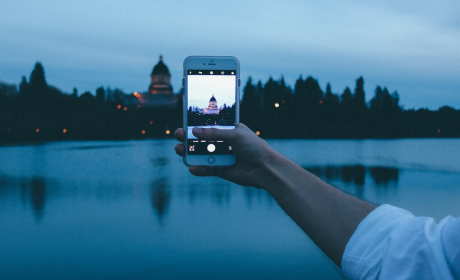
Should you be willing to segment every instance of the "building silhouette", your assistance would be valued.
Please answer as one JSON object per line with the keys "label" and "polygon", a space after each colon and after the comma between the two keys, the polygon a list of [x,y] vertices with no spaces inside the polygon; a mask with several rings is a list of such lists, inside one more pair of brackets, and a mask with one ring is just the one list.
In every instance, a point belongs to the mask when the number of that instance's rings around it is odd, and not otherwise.
{"label": "building silhouette", "polygon": [[209,102],[209,104],[208,108],[205,108],[199,109],[199,113],[202,114],[219,114],[220,112],[220,110],[217,105],[217,101],[213,94]]}
{"label": "building silhouette", "polygon": [[134,92],[134,95],[136,98],[140,107],[156,108],[159,107],[173,108],[177,107],[177,104],[181,95],[173,93],[173,89],[170,82],[171,75],[167,66],[164,64],[162,56],[159,56],[159,61],[154,67],[151,73],[151,82],[148,89],[147,93]]}
{"label": "building silhouette", "polygon": [[151,74],[151,83],[149,87],[149,93],[152,94],[172,94],[173,92],[172,86],[171,86],[170,82],[170,78],[171,76],[168,67],[163,63],[162,56],[160,56],[159,61],[154,67]]}

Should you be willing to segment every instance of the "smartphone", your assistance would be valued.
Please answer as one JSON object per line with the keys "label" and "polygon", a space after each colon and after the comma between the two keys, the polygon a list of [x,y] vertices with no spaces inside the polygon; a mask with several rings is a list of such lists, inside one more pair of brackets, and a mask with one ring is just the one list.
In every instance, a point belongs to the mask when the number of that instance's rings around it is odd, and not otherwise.
{"label": "smartphone", "polygon": [[239,99],[240,85],[239,70],[240,72],[239,62],[235,57],[225,56],[189,56],[184,61],[184,76],[183,80],[184,92],[184,106],[183,110],[184,122],[184,127],[186,134],[184,145],[186,152],[184,158],[184,163],[188,166],[194,165],[209,166],[228,166],[235,163],[235,158],[230,143],[220,140],[214,140],[210,141],[196,138],[192,132],[193,127],[226,129],[235,129],[239,122]]}

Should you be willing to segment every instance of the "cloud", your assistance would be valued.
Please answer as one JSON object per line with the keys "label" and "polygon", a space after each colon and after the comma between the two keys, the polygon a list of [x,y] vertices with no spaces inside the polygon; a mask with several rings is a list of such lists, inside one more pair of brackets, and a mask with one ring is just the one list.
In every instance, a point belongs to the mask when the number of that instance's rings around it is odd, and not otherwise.
{"label": "cloud", "polygon": [[[158,55],[163,54],[172,75],[172,81],[175,91],[180,88],[182,76],[182,60],[189,55],[235,55],[241,60],[242,79],[250,75],[256,80],[268,80],[269,76],[280,77],[284,75],[288,83],[293,84],[300,74],[317,76],[322,84],[329,82],[340,92],[346,86],[354,87],[354,80],[362,74],[369,83],[365,84],[372,92],[377,83],[400,89],[401,99],[414,104],[416,99],[403,98],[411,88],[418,88],[417,93],[429,96],[431,91],[425,91],[420,86],[421,81],[431,81],[425,88],[437,87],[442,92],[451,92],[459,89],[460,63],[460,20],[458,16],[460,2],[447,0],[435,1],[394,1],[371,2],[361,0],[349,1],[291,1],[284,3],[277,1],[211,1],[201,2],[179,1],[170,2],[132,1],[84,1],[74,2],[52,1],[35,1],[7,2],[2,4],[3,13],[0,22],[2,41],[0,48],[0,78],[9,82],[17,82],[23,74],[28,76],[36,60],[41,60],[55,85],[69,91],[74,86],[92,90],[104,83],[130,91],[138,91],[148,86],[151,68],[156,64]],[[460,100],[447,96],[452,104],[460,109]]]}

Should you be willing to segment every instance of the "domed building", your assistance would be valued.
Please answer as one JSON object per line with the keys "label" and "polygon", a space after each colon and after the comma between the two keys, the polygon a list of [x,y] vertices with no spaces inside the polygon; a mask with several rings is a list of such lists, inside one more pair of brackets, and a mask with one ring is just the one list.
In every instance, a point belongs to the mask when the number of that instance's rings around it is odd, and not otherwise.
{"label": "domed building", "polygon": [[220,110],[217,105],[217,101],[213,94],[209,102],[209,104],[208,108],[203,108],[198,111],[202,114],[219,114],[220,112]]}
{"label": "domed building", "polygon": [[178,102],[181,97],[181,94],[174,94],[170,81],[171,76],[168,67],[164,64],[162,56],[159,56],[159,61],[154,67],[151,73],[151,82],[148,89],[147,93],[134,92],[134,95],[139,103],[140,107],[148,107],[152,108],[159,107],[164,107],[173,108],[177,107]]}
{"label": "domed building", "polygon": [[171,75],[170,75],[168,67],[163,63],[162,56],[160,56],[160,60],[159,61],[154,67],[151,74],[151,83],[149,87],[149,93],[154,94],[171,94],[174,92],[170,83],[170,79]]}

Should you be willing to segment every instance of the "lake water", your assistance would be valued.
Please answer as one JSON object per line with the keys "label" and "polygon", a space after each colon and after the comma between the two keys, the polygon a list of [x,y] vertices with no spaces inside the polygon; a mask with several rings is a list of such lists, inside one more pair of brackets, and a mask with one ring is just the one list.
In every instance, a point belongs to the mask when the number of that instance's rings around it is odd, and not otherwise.
{"label": "lake water", "polygon": [[[53,142],[40,145],[0,147],[0,279],[344,279],[340,271],[308,238],[265,191],[243,187],[215,178],[200,178],[190,175],[180,159],[173,151],[176,140],[149,140],[114,142]],[[430,215],[438,220],[447,215],[460,216],[460,139],[412,139],[405,140],[270,140],[270,144],[276,149],[338,188],[366,200],[379,204],[387,203],[406,208],[418,215]]]}

